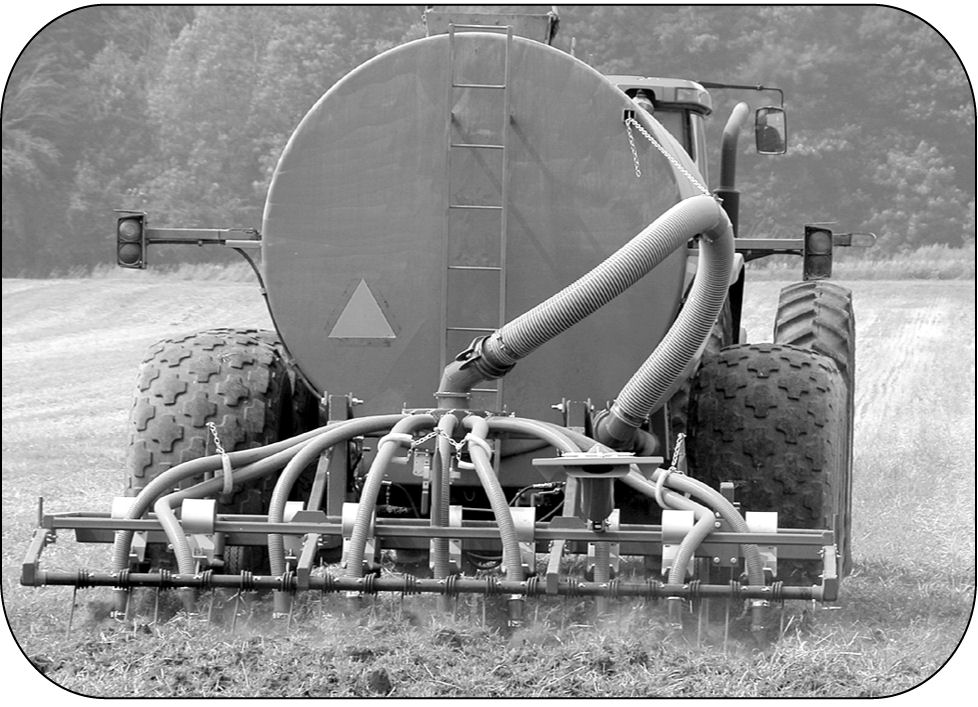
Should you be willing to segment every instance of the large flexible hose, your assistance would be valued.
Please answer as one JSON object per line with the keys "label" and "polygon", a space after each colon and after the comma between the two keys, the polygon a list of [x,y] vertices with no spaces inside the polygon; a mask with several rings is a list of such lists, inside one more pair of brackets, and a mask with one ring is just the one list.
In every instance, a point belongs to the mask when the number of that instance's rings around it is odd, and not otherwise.
{"label": "large flexible hose", "polygon": [[[445,368],[436,396],[444,407],[466,407],[468,392],[480,381],[504,376],[517,361],[612,300],[649,272],[669,255],[698,234],[706,233],[704,252],[719,248],[723,251],[720,257],[703,259],[709,285],[694,286],[692,297],[698,299],[709,293],[707,307],[695,302],[686,304],[699,315],[708,317],[707,332],[711,328],[722,303],[716,304],[715,282],[722,279],[724,296],[732,258],[732,245],[729,241],[729,222],[717,202],[709,196],[699,195],[685,199],[672,207],[598,266],[559,292],[476,343],[472,349],[462,354]],[[705,333],[693,348],[693,356],[705,337]],[[708,313],[715,307],[711,318]]]}
{"label": "large flexible hose", "polygon": [[[662,496],[670,507],[683,509],[698,510],[686,503],[688,499],[678,494],[688,494],[697,499],[710,511],[719,513],[721,517],[729,523],[734,532],[750,532],[746,522],[737,509],[719,492],[706,484],[686,475],[671,473],[665,480]],[[650,481],[635,466],[620,480],[630,487],[654,498],[656,494],[656,482],[661,474],[665,474],[668,470],[660,469],[654,471]],[[745,560],[745,569],[751,584],[763,585],[765,581],[763,564],[758,547],[754,544],[743,544],[742,549]],[[595,440],[579,432],[548,423],[540,423],[559,431],[568,438],[582,451],[593,449],[601,450],[602,446]]]}
{"label": "large flexible hose", "polygon": [[[405,414],[393,414],[372,416],[345,421],[339,427],[312,440],[289,461],[273,488],[268,510],[268,522],[273,523],[281,523],[284,519],[285,506],[295,483],[308,466],[312,463],[326,450],[338,444],[346,442],[353,438],[388,430],[404,418]],[[284,545],[284,539],[281,534],[273,533],[268,536],[269,561],[271,574],[278,576],[285,572],[286,568]]]}
{"label": "large flexible hose", "polygon": [[[163,472],[153,479],[137,494],[126,516],[127,520],[141,518],[164,493],[171,508],[186,498],[203,498],[222,492],[225,481],[220,476],[201,482],[189,488],[176,491],[171,490],[184,480],[222,469],[221,455],[212,455],[184,462]],[[330,424],[263,447],[235,451],[227,455],[233,468],[233,482],[239,484],[268,475],[281,469],[313,439],[329,433],[352,421],[344,421]],[[134,530],[121,530],[116,532],[112,558],[112,571],[119,572],[127,568]],[[181,532],[167,539],[187,544]]]}
{"label": "large flexible hose", "polygon": [[[232,452],[228,455],[235,469],[233,475],[236,484],[270,474],[280,469],[308,442],[308,438],[314,434],[323,434],[323,429],[301,435],[301,441],[294,443],[299,437],[291,438],[267,447]],[[218,455],[188,461],[167,470],[152,480],[135,498],[126,518],[131,519],[141,518],[158,498],[172,489],[183,480],[222,469],[222,462]],[[171,506],[186,498],[199,498],[220,493],[224,485],[224,478],[217,477],[167,495]],[[132,540],[135,530],[118,530],[115,535],[112,559],[113,571],[120,572],[128,566]]]}
{"label": "large flexible hose", "polygon": [[346,565],[345,572],[347,576],[362,577],[366,544],[376,506],[376,502],[388,465],[399,447],[410,447],[413,441],[412,434],[420,429],[434,427],[437,422],[432,415],[421,413],[407,416],[395,424],[391,432],[379,440],[375,457],[367,474],[361,493],[345,560]]}
{"label": "large flexible hose", "polygon": [[492,466],[486,438],[489,430],[488,422],[484,418],[476,416],[467,416],[462,423],[471,433],[467,436],[469,453],[493,512],[503,549],[504,563],[507,578],[521,581],[524,577],[518,538],[512,514],[503,490]]}
{"label": "large flexible hose", "polygon": [[727,296],[729,277],[734,255],[733,237],[728,217],[711,201],[720,217],[713,227],[704,229],[699,250],[699,268],[687,301],[673,325],[653,352],[625,385],[613,403],[608,414],[596,423],[595,436],[599,441],[617,449],[627,449],[634,445],[636,433],[650,413],[661,405],[677,379],[681,376],[707,339]]}
{"label": "large flexible hose", "polygon": [[529,434],[547,443],[563,453],[570,453],[582,451],[564,432],[569,431],[555,425],[530,419],[510,417],[494,417],[487,418],[488,427],[492,432]]}

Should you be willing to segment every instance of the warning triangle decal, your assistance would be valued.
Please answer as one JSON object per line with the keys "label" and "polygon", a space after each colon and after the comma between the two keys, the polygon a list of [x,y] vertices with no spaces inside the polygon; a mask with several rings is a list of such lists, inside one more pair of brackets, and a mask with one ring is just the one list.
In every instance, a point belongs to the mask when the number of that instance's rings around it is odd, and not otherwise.
{"label": "warning triangle decal", "polygon": [[384,314],[377,300],[364,280],[361,279],[330,333],[328,338],[353,339],[392,339],[397,337]]}

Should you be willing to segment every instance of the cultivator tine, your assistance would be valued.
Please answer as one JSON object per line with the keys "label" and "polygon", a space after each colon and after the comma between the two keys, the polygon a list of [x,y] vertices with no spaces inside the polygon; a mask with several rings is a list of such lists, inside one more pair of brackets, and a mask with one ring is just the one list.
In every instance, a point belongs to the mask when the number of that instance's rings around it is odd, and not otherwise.
{"label": "cultivator tine", "polygon": [[77,590],[78,589],[77,585],[73,589],[72,594],[71,603],[67,625],[66,636],[69,636],[71,633],[74,613],[75,613]]}
{"label": "cultivator tine", "polygon": [[234,632],[235,631],[241,599],[241,592],[239,591],[234,594],[234,605],[232,615],[231,631]]}
{"label": "cultivator tine", "polygon": [[698,601],[697,612],[697,626],[696,643],[697,647],[701,647],[704,625],[704,619],[705,605],[708,599]]}
{"label": "cultivator tine", "polygon": [[724,654],[726,654],[728,644],[730,620],[730,611],[731,601],[727,600],[725,603],[725,617],[724,624],[723,647]]}

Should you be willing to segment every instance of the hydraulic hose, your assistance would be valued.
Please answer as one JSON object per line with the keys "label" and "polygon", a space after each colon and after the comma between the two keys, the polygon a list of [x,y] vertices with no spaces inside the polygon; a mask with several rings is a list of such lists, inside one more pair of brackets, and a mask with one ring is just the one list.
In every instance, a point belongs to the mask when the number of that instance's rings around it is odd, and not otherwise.
{"label": "hydraulic hose", "polygon": [[[723,235],[729,233],[729,224],[721,208],[711,196],[699,195],[685,199],[672,207],[598,266],[558,293],[474,344],[445,368],[436,396],[443,407],[466,407],[469,391],[482,380],[502,377],[523,357],[583,319],[619,295],[649,272],[675,250],[700,233],[707,234],[705,251],[713,250],[715,240],[728,257],[706,258],[707,270],[713,269],[709,287],[694,287],[694,294],[698,299],[704,289],[710,296],[707,308],[694,303],[698,315],[705,315],[714,305],[714,280],[723,279],[724,291],[732,258],[732,246]],[[722,304],[722,298],[706,325],[709,332]],[[697,346],[706,338],[704,333]]]}
{"label": "hydraulic hose", "polygon": [[435,427],[436,419],[431,414],[421,413],[407,416],[396,423],[390,433],[379,440],[375,457],[367,474],[361,494],[345,560],[346,565],[345,572],[347,576],[362,577],[364,556],[371,523],[376,507],[376,500],[383,481],[386,470],[397,449],[402,446],[409,447],[413,442],[412,434],[419,429]]}

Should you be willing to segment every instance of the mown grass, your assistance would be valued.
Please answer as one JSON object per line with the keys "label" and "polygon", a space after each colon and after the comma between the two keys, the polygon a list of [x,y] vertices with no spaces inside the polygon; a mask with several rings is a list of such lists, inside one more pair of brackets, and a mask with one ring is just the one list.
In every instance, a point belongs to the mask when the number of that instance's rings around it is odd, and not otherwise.
{"label": "mown grass", "polygon": [[[792,605],[770,628],[781,639],[762,648],[735,630],[725,643],[719,626],[703,628],[696,613],[687,615],[685,633],[672,633],[660,606],[625,602],[599,622],[584,602],[528,604],[529,626],[514,634],[483,621],[480,600],[462,601],[455,613],[438,611],[432,598],[369,598],[360,611],[349,611],[342,597],[300,595],[291,623],[270,620],[267,599],[246,606],[231,629],[228,601],[211,623],[204,618],[210,597],[201,597],[199,616],[162,612],[167,621],[154,621],[152,591],[142,590],[141,611],[130,621],[120,624],[106,615],[107,590],[81,590],[69,633],[70,588],[29,589],[17,586],[19,563],[34,524],[37,495],[44,495],[49,511],[104,510],[122,485],[123,427],[136,365],[146,343],[172,332],[225,324],[261,325],[266,315],[253,285],[211,281],[174,283],[154,278],[137,285],[127,281],[4,282],[3,423],[3,603],[14,638],[35,667],[52,682],[80,694],[112,697],[349,696],[433,697],[884,696],[908,690],[931,677],[954,652],[968,623],[974,603],[975,561],[974,282],[842,282],[855,290],[859,334],[853,576],[844,582],[838,609]],[[769,337],[780,282],[764,280],[748,285],[749,308],[744,323],[755,342]],[[106,567],[108,548],[76,545],[68,532],[44,556],[48,568]],[[36,688],[37,677],[19,654],[9,655],[4,676]]]}

